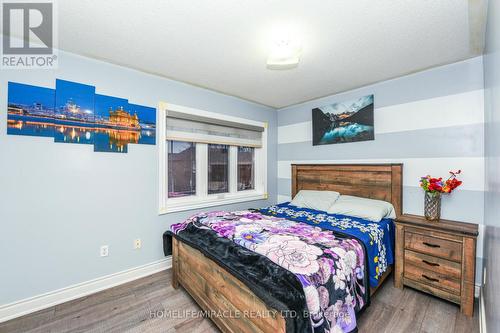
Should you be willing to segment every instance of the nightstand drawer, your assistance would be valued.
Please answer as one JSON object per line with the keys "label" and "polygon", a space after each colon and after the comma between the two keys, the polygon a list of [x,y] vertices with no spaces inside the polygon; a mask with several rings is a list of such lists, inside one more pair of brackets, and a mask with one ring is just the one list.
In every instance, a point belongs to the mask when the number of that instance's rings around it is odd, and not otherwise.
{"label": "nightstand drawer", "polygon": [[404,269],[404,276],[406,279],[410,279],[426,285],[428,285],[442,289],[454,294],[460,295],[460,287],[461,285],[460,280],[451,278],[448,276],[440,274],[439,273],[424,269],[421,268],[406,261]]}
{"label": "nightstand drawer", "polygon": [[426,292],[433,295],[447,300],[454,303],[461,304],[461,299],[460,295],[459,295],[445,291],[445,290],[434,287],[428,284],[420,283],[416,281],[409,279],[405,279],[404,284],[411,287],[421,291]]}
{"label": "nightstand drawer", "polygon": [[423,235],[418,233],[408,232],[405,232],[405,248],[429,255],[438,257],[457,262],[461,262],[462,258],[462,244],[458,242],[430,236]]}
{"label": "nightstand drawer", "polygon": [[435,272],[439,274],[450,278],[459,280],[461,277],[461,264],[459,263],[423,254],[409,250],[405,250],[405,263],[411,264],[420,268]]}

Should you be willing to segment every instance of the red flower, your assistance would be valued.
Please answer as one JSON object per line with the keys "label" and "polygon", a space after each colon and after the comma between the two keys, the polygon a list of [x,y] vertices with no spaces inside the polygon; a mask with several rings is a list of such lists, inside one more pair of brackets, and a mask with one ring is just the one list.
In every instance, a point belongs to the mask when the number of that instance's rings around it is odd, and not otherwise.
{"label": "red flower", "polygon": [[455,178],[450,178],[452,179],[447,180],[446,185],[450,188],[450,192],[455,189],[462,184],[462,181],[460,181]]}
{"label": "red flower", "polygon": [[420,185],[426,192],[441,193],[450,193],[462,184],[462,182],[456,179],[457,175],[461,174],[461,170],[456,171],[450,171],[450,177],[445,181],[441,178],[434,178],[429,175],[425,177],[421,177],[420,181]]}
{"label": "red flower", "polygon": [[442,188],[442,186],[437,182],[431,182],[429,185],[429,191],[434,191],[441,192]]}

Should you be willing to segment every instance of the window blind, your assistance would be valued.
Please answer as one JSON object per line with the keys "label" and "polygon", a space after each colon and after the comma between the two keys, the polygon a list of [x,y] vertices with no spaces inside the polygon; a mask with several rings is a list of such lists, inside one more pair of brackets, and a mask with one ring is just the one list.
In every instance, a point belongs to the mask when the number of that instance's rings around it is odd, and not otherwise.
{"label": "window blind", "polygon": [[228,145],[254,147],[258,148],[262,147],[262,136],[264,129],[263,127],[206,117],[199,117],[195,115],[173,111],[168,111],[166,118],[166,140]]}

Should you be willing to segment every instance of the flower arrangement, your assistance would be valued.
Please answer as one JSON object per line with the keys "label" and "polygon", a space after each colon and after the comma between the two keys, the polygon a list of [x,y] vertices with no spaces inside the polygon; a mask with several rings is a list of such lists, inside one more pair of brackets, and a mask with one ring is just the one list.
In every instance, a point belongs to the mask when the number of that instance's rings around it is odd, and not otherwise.
{"label": "flower arrangement", "polygon": [[457,176],[462,172],[459,170],[455,172],[450,170],[450,176],[447,180],[443,182],[442,178],[434,178],[429,175],[425,177],[421,177],[420,183],[420,187],[422,187],[426,192],[437,193],[450,193],[463,183],[459,179],[458,181]]}
{"label": "flower arrangement", "polygon": [[462,184],[462,181],[458,180],[457,176],[461,174],[461,170],[457,171],[449,171],[450,175],[448,179],[444,182],[442,178],[435,178],[428,175],[420,178],[420,186],[424,189],[425,193],[424,204],[424,215],[426,219],[431,220],[440,220],[441,202],[441,193],[450,193]]}

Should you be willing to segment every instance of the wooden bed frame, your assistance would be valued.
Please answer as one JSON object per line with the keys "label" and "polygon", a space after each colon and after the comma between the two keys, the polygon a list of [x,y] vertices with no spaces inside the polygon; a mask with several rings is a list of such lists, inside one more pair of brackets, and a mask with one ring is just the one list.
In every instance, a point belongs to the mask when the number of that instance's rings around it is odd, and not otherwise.
{"label": "wooden bed frame", "polygon": [[[274,309],[270,308],[243,283],[212,260],[204,256],[201,252],[173,238],[173,276],[172,283],[175,289],[182,285],[200,306],[203,310],[213,312],[211,318],[222,332],[266,332],[273,333],[286,331],[285,320]],[[346,195],[352,195],[374,199],[384,200],[392,203],[399,217],[402,213],[402,164],[352,164],[348,165],[322,164],[293,164],[292,169],[292,199],[301,189],[312,190],[334,190]],[[383,275],[377,288],[370,288],[370,294],[373,295],[392,270],[392,265]]]}

